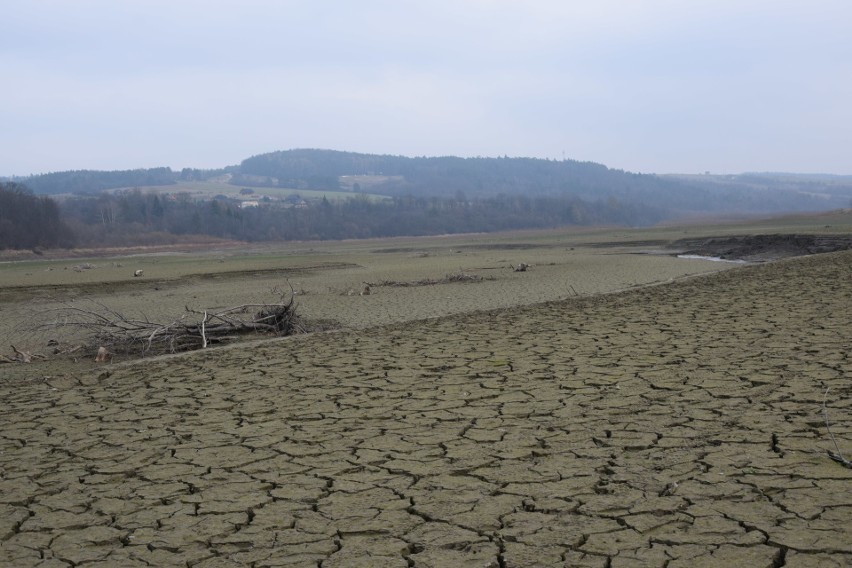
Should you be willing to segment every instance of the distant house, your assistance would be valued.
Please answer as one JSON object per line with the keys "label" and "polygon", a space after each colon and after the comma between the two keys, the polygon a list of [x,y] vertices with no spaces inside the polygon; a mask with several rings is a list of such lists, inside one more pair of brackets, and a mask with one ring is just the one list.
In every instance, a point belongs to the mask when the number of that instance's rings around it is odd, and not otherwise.
{"label": "distant house", "polygon": [[248,200],[246,201],[242,201],[240,204],[240,208],[244,208],[259,207],[259,202],[257,201],[252,200]]}

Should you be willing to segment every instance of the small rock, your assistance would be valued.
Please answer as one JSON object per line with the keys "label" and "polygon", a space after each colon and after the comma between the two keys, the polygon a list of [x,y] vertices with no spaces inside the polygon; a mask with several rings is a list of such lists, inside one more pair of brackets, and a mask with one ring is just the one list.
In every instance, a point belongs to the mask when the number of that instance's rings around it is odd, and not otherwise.
{"label": "small rock", "polygon": [[98,362],[107,362],[111,361],[112,357],[112,353],[109,352],[105,347],[101,346],[98,350],[95,361]]}

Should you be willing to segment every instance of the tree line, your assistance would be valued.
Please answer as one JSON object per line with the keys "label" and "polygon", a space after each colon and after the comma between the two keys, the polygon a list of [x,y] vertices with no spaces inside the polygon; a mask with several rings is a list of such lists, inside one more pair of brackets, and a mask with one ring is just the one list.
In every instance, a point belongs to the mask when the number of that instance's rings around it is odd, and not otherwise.
{"label": "tree line", "polygon": [[25,186],[12,182],[0,183],[0,249],[33,249],[67,247],[71,247],[75,245],[74,233],[63,220],[59,207],[55,201],[46,196],[36,196]]}
{"label": "tree line", "polygon": [[[40,197],[18,190],[16,195],[25,196],[32,211],[24,213],[18,207],[12,215],[27,221],[9,227],[0,241],[0,248],[31,248],[35,246],[124,246],[174,243],[199,236],[248,241],[320,240],[495,231],[528,228],[545,228],[569,225],[616,224],[626,225],[653,224],[662,218],[661,212],[641,205],[623,203],[613,199],[591,202],[572,197],[502,195],[475,199],[407,196],[374,201],[362,195],[339,201],[319,200],[301,206],[274,202],[257,207],[241,208],[238,203],[223,199],[198,201],[186,194],[166,196],[133,190],[67,199],[58,204],[48,197]],[[45,235],[51,226],[61,239],[26,240],[22,236],[33,226],[44,226]],[[51,210],[53,217],[37,216],[35,212],[39,207]]]}
{"label": "tree line", "polygon": [[55,172],[14,179],[14,181],[24,184],[36,194],[56,195],[61,194],[96,194],[106,190],[144,186],[160,186],[173,185],[182,181],[202,181],[224,174],[226,169],[207,170],[191,168],[185,168],[178,172],[166,167],[126,170],[101,171],[97,170],[78,170]]}

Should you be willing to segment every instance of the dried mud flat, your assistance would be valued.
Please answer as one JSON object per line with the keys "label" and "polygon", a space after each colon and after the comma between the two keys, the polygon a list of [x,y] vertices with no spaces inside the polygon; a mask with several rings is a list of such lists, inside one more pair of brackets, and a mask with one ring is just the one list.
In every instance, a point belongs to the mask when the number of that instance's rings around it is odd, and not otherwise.
{"label": "dried mud flat", "polygon": [[12,566],[368,566],[372,567],[651,566],[852,566],[852,471],[829,459],[823,396],[841,452],[852,456],[852,253],[844,252],[757,265],[616,294],[276,341],[117,366],[98,375],[0,383],[4,408],[0,428],[0,564]]}

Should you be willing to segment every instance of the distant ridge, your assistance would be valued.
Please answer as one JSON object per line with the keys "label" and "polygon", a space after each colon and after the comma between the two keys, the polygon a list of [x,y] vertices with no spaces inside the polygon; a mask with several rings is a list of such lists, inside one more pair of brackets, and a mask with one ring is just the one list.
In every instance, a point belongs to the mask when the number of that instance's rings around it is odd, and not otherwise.
{"label": "distant ridge", "polygon": [[397,197],[473,199],[501,196],[542,197],[573,197],[591,202],[606,201],[612,206],[620,203],[651,208],[664,218],[698,214],[768,214],[802,211],[824,211],[852,205],[852,176],[821,174],[755,173],[735,175],[668,175],[638,174],[610,168],[595,162],[514,157],[411,157],[360,153],[323,149],[291,149],[260,154],[247,158],[238,165],[208,170],[186,168],[178,172],[166,167],[116,171],[84,170],[52,173],[15,179],[38,194],[84,194],[125,187],[159,186],[217,178],[229,173],[232,185],[256,187],[280,187],[329,191],[366,192]]}
{"label": "distant ridge", "polygon": [[772,178],[772,177],[795,178],[806,180],[822,180],[831,181],[829,180],[848,182],[852,183],[852,175],[840,174],[816,173],[773,172],[747,172],[740,175],[748,176],[765,177]]}
{"label": "distant ridge", "polygon": [[637,204],[665,211],[674,216],[688,214],[757,214],[802,211],[823,211],[848,206],[852,197],[852,182],[839,184],[816,178],[786,178],[749,174],[733,176],[693,176],[638,174],[614,169],[592,162],[530,158],[503,158],[418,157],[366,154],[316,149],[294,149],[257,155],[244,160],[237,168],[233,183],[253,183],[327,190],[339,186],[341,176],[373,176],[369,192],[399,196],[404,195],[449,197],[457,195],[480,197],[500,195],[549,196],[571,196],[586,200],[614,200],[628,204]]}

